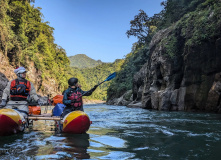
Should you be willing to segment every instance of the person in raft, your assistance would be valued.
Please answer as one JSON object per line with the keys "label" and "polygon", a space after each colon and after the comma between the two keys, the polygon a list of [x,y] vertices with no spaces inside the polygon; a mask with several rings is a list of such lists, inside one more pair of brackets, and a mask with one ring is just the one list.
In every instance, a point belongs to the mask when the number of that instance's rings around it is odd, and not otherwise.
{"label": "person in raft", "polygon": [[[14,72],[17,76],[17,79],[15,79],[11,81],[9,81],[6,87],[3,92],[2,99],[2,101],[0,105],[0,108],[4,107],[5,108],[16,109],[25,117],[27,117],[29,112],[28,105],[28,101],[32,99],[37,102],[38,102],[39,105],[42,105],[42,103],[38,96],[37,96],[35,88],[33,84],[29,81],[25,79],[26,77],[26,69],[23,67],[19,67],[15,69]],[[9,100],[8,103],[7,102],[7,100]]]}
{"label": "person in raft", "polygon": [[80,110],[80,111],[84,111],[83,109],[83,105],[82,96],[90,96],[95,90],[98,86],[99,85],[95,85],[91,90],[87,91],[82,91],[80,87],[81,87],[78,83],[78,79],[73,77],[68,80],[69,88],[63,92],[63,104],[66,105],[66,106],[63,111],[62,116],[63,117],[69,113],[73,111]]}

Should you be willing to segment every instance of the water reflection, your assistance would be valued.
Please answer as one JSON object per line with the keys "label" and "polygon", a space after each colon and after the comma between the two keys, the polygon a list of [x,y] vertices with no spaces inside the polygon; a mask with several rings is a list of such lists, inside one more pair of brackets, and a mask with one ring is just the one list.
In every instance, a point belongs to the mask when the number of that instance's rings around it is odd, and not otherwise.
{"label": "water reflection", "polygon": [[74,153],[73,156],[80,159],[89,159],[90,157],[89,152],[88,154],[87,150],[89,146],[89,134],[82,134],[74,135],[74,136],[69,134],[68,136],[66,133],[66,138],[64,142],[65,142],[68,147],[62,147],[62,150],[70,153]]}
{"label": "water reflection", "polygon": [[141,109],[129,108],[122,106],[90,105],[86,105],[85,111],[93,122],[87,134],[82,134],[76,135],[60,133],[55,131],[54,121],[34,121],[34,126],[23,133],[6,137],[0,137],[0,158],[3,159],[86,159],[139,159],[188,159],[195,160],[219,159],[221,155],[219,150],[221,143],[221,115],[213,114],[205,114],[178,112],[168,112],[150,111]]}
{"label": "water reflection", "polygon": [[88,134],[74,135],[74,136],[70,134],[62,134],[54,136],[55,135],[53,135],[49,137],[44,139],[44,140],[46,144],[38,150],[38,153],[36,157],[34,158],[38,159],[51,158],[73,158],[73,157],[81,159],[89,159],[90,157],[91,156],[87,153],[87,149],[89,146],[89,136]]}
{"label": "water reflection", "polygon": [[99,142],[104,145],[106,146],[120,148],[126,147],[123,145],[125,145],[125,141],[119,138],[114,137],[110,136],[97,136],[92,138],[91,137],[91,141]]}

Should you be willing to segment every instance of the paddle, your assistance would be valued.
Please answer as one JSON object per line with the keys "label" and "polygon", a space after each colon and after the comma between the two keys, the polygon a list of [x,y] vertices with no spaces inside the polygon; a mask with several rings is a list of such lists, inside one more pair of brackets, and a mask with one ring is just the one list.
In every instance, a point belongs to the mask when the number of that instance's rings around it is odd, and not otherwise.
{"label": "paddle", "polygon": [[[116,77],[116,72],[115,72],[111,74],[103,81],[101,82],[96,86],[98,86],[107,81],[109,81]],[[78,98],[82,97],[83,96],[91,90],[94,88],[91,89],[80,96]]]}
{"label": "paddle", "polygon": [[116,77],[116,72],[115,72],[111,74],[104,80],[104,81],[98,84],[98,86],[107,81],[109,81]]}

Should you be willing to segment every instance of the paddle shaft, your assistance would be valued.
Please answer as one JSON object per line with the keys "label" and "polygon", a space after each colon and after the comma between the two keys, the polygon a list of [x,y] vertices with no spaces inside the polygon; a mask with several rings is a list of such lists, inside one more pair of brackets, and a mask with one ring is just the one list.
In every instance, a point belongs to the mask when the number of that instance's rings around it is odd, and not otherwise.
{"label": "paddle shaft", "polygon": [[[80,98],[89,92],[91,92],[89,91],[94,88],[91,88],[91,89],[80,96],[76,99]],[[98,85],[98,86],[105,82],[104,80],[102,83],[101,81]]]}
{"label": "paddle shaft", "polygon": [[[116,72],[115,72],[111,74],[106,78],[106,79],[98,84],[97,87],[106,81],[110,81],[112,79],[116,77]],[[80,98],[92,90],[93,88],[83,94],[76,99]]]}
{"label": "paddle shaft", "polygon": [[59,117],[43,117],[33,116],[29,116],[28,119],[35,120],[61,120],[61,118]]}

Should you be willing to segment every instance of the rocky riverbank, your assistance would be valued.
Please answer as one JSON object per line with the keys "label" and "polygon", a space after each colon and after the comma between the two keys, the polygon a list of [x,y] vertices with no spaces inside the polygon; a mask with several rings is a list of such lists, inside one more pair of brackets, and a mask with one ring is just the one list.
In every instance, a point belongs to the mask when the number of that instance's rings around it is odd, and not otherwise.
{"label": "rocky riverbank", "polygon": [[106,101],[99,100],[95,100],[83,99],[83,103],[86,104],[99,104],[106,103]]}

